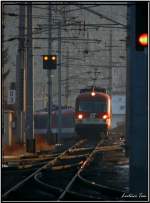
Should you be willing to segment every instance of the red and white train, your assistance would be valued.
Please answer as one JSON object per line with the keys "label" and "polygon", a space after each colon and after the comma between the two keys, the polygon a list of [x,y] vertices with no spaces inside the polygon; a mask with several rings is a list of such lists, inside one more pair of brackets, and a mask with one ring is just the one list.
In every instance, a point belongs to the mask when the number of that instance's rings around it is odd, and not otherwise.
{"label": "red and white train", "polygon": [[81,90],[79,95],[77,96],[75,104],[75,130],[77,134],[81,136],[85,136],[89,134],[92,135],[98,135],[102,132],[104,132],[107,136],[111,126],[112,115],[111,110],[111,97],[106,93],[106,89],[102,88],[94,87],[88,87],[90,88],[83,89]]}
{"label": "red and white train", "polygon": [[[111,97],[106,93],[106,89],[102,88],[94,87],[90,87],[85,89],[81,89],[80,93],[77,97],[75,101],[75,112],[73,108],[67,109],[62,109],[62,118],[61,133],[62,131],[61,137],[62,139],[65,138],[73,137],[77,135],[81,136],[94,135],[92,136],[99,135],[103,132],[107,136],[111,128],[112,114],[111,101]],[[36,112],[34,115],[34,133],[40,135],[46,135],[48,130],[48,123],[49,121],[47,112]],[[58,135],[58,112],[57,110],[52,112],[51,117],[51,129],[52,133]]]}
{"label": "red and white train", "polygon": [[[62,114],[61,131],[61,138],[67,138],[75,136],[74,125],[74,109],[72,108],[68,108],[70,109],[62,109]],[[48,112],[43,111],[39,111],[34,113],[34,131],[35,135],[46,135],[48,130],[48,123],[49,121],[48,116]],[[54,111],[52,111],[51,116],[51,130],[53,134],[57,134],[58,136],[58,110]]]}

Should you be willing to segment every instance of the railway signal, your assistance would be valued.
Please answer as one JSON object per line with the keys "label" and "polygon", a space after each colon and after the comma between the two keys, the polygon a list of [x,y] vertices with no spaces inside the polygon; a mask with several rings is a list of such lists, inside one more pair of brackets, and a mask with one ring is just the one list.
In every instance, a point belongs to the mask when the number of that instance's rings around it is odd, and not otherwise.
{"label": "railway signal", "polygon": [[143,51],[144,49],[144,48],[148,46],[148,2],[136,2],[136,20],[135,29],[136,49],[138,51]]}
{"label": "railway signal", "polygon": [[146,47],[148,44],[148,34],[146,33],[141,33],[143,34],[139,35],[138,40],[139,45],[144,46],[142,47]]}
{"label": "railway signal", "polygon": [[43,55],[43,69],[51,70],[52,69],[56,69],[57,67],[57,56],[55,55]]}

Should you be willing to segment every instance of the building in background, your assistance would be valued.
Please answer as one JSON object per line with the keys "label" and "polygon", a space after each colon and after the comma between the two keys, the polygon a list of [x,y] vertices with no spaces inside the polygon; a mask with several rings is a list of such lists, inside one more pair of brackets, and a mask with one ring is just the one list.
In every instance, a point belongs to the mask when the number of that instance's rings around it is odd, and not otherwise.
{"label": "building in background", "polygon": [[121,127],[122,125],[125,126],[125,120],[126,116],[125,118],[126,112],[126,96],[124,95],[113,95],[112,98],[112,128],[114,128],[120,125]]}
{"label": "building in background", "polygon": [[[102,86],[109,89],[111,93],[116,95],[119,94],[125,95],[127,62],[126,53],[127,45],[126,47],[127,30],[126,26],[127,22],[127,7],[124,2],[120,2],[120,5],[115,5],[115,2],[109,3],[106,6],[106,2],[89,2],[88,6],[84,3],[76,5],[71,5],[64,2],[52,2],[52,53],[58,55],[58,31],[57,22],[61,20],[62,25],[61,30],[61,45],[62,65],[61,63],[62,77],[61,83],[62,91],[62,105],[66,105],[66,101],[68,106],[74,106],[75,97],[79,92],[80,89],[88,85],[95,85]],[[33,45],[34,89],[34,111],[47,107],[48,92],[47,84],[48,80],[47,75],[47,71],[43,70],[41,56],[48,53],[48,4],[40,2],[33,2]],[[8,95],[9,87],[11,82],[15,82],[16,78],[16,56],[18,44],[18,20],[19,6],[13,3],[9,5],[6,1],[3,8],[4,18],[4,47],[8,49],[9,60],[5,66],[5,70],[10,69],[10,73],[7,78],[4,85],[7,92],[6,95]],[[58,91],[57,70],[52,70],[52,81],[53,85],[52,89],[53,101],[54,106],[58,104]]]}

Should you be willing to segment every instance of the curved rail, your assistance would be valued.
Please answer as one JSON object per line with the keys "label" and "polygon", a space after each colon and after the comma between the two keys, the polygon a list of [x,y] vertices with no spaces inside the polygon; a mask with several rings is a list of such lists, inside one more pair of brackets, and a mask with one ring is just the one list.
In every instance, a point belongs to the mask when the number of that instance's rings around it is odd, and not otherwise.
{"label": "curved rail", "polygon": [[[108,151],[112,149],[115,150],[119,149],[119,146],[111,146],[105,145],[106,139],[102,139],[95,147],[81,148],[83,143],[84,143],[88,140],[82,140],[78,142],[74,145],[60,154],[52,160],[45,164],[44,165],[22,181],[17,184],[3,195],[2,198],[6,199],[10,195],[11,198],[11,192],[15,191],[21,187],[19,186],[24,185],[24,186],[22,191],[21,189],[21,195],[23,190],[25,190],[25,194],[28,193],[28,184],[23,185],[28,182],[28,180],[32,180],[35,192],[39,191],[39,190],[45,194],[48,200],[52,198],[53,193],[53,200],[81,200],[103,200],[109,197],[113,197],[111,198],[115,199],[122,196],[123,192],[109,187],[104,185],[97,184],[83,177],[82,177],[81,173],[84,173],[86,168],[90,165],[93,160],[96,153],[101,152]],[[46,171],[46,174],[50,174],[50,179],[51,177],[51,173],[48,173],[50,169],[56,173],[60,174],[57,170],[62,170],[60,178],[62,176],[64,181],[62,185],[64,188],[58,186],[50,185],[49,182],[45,181],[44,176],[42,176]],[[82,188],[82,193],[80,190],[78,193],[78,185],[83,184],[85,187]],[[75,163],[73,158],[81,158],[81,160]],[[66,161],[70,161],[70,159],[72,164],[66,164]],[[31,193],[31,198],[37,197]],[[52,173],[52,181],[54,180],[54,177]],[[76,167],[80,166],[79,171]],[[65,169],[74,169],[70,171]],[[63,176],[66,175],[67,179]],[[85,154],[81,154],[82,151]],[[69,183],[65,182],[69,180]],[[69,174],[68,172],[72,172]],[[89,193],[86,192],[89,191]],[[84,157],[84,162],[83,160]],[[30,178],[35,178],[33,179]],[[57,179],[60,180],[62,179]]]}
{"label": "curved rail", "polygon": [[6,192],[2,195],[2,199],[6,199],[11,193],[15,191],[19,188],[26,183],[37,174],[41,172],[43,170],[54,165],[59,159],[71,151],[71,150],[76,148],[77,147],[78,147],[87,141],[85,138],[84,140],[80,140],[80,141],[76,143],[68,149],[66,150],[62,153],[57,156],[57,157],[45,164],[41,167],[37,169],[37,170],[21,181],[11,188]]}
{"label": "curved rail", "polygon": [[88,160],[92,160],[91,159],[97,150],[97,147],[101,145],[104,141],[105,140],[101,140],[97,145],[90,155],[88,157],[83,163],[82,165],[75,175],[68,184],[63,192],[59,197],[58,199],[59,201],[63,199],[66,194],[70,192],[69,191],[71,187],[77,178],[81,171],[83,171],[83,170],[88,162],[90,161]]}
{"label": "curved rail", "polygon": [[[104,151],[110,150],[110,146],[101,146],[104,140],[100,142],[99,142],[95,148],[90,154],[84,162],[73,178],[71,180],[67,186],[66,187],[62,194],[59,196],[58,200],[62,200],[66,198],[67,195],[72,194],[72,192],[71,188],[76,180],[78,179],[83,184],[87,187],[88,186],[90,186],[90,191],[93,187],[93,191],[98,191],[100,195],[100,197],[98,198],[95,196],[91,194],[89,195],[84,195],[86,198],[96,200],[96,199],[99,200],[105,199],[109,196],[110,196],[114,199],[116,199],[119,197],[121,197],[124,192],[125,191],[121,191],[114,188],[111,188],[108,186],[97,184],[94,182],[88,180],[82,177],[81,174],[90,163],[93,159],[94,155],[99,151],[103,152]],[[118,146],[113,146],[111,150],[117,150],[121,148]],[[78,193],[79,192],[75,192],[73,193],[77,196],[78,196],[82,195]]]}
{"label": "curved rail", "polygon": [[104,185],[97,184],[94,182],[88,180],[84,178],[80,175],[77,177],[79,177],[81,181],[85,183],[85,184],[90,186],[91,187],[89,188],[94,187],[92,188],[103,193],[104,194],[115,197],[121,197],[124,192],[116,189],[114,189]]}

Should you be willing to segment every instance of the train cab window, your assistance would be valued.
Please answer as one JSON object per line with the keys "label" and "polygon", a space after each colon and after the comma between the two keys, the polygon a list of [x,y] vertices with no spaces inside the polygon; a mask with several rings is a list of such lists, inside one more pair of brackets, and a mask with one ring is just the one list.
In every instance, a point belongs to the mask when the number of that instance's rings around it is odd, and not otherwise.
{"label": "train cab window", "polygon": [[107,103],[102,101],[83,101],[79,102],[79,111],[87,112],[91,113],[102,112],[106,112],[107,110]]}

